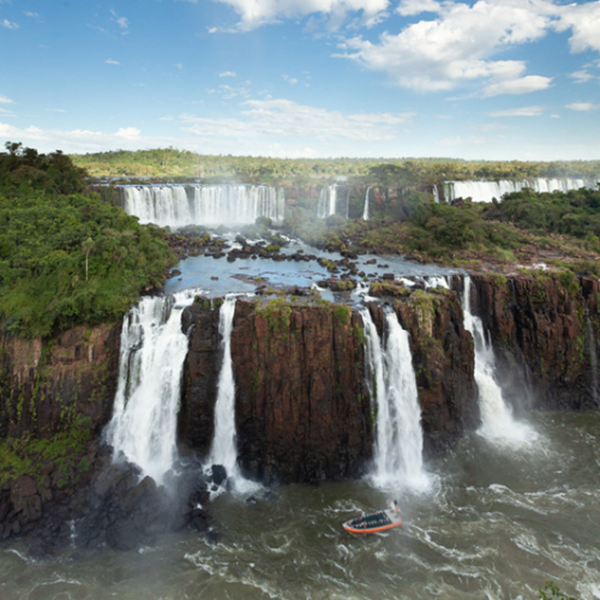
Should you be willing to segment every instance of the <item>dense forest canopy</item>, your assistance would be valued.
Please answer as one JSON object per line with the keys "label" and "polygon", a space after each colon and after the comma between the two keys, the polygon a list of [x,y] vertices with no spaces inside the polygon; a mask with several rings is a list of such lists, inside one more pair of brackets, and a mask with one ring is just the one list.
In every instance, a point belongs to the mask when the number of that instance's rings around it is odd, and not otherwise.
{"label": "dense forest canopy", "polygon": [[333,180],[343,178],[355,181],[363,180],[372,183],[385,183],[379,177],[389,177],[396,170],[403,171],[407,177],[417,179],[424,184],[434,184],[452,180],[483,179],[490,180],[507,179],[575,177],[589,179],[600,177],[600,161],[564,161],[542,162],[506,161],[469,161],[446,158],[411,158],[395,159],[371,158],[299,159],[282,159],[262,157],[222,155],[202,155],[183,150],[166,148],[138,151],[117,151],[71,156],[75,165],[85,168],[93,178],[168,178],[172,180],[201,179],[205,181],[225,182],[232,180],[249,183],[264,183],[273,184],[291,180]]}
{"label": "dense forest canopy", "polygon": [[59,152],[45,155],[19,144],[6,143],[7,153],[0,153],[0,323],[2,330],[29,336],[47,336],[78,323],[96,324],[121,317],[137,299],[143,289],[162,284],[168,267],[174,263],[174,256],[164,240],[164,232],[157,227],[141,225],[121,209],[103,202],[97,194],[85,193],[86,172],[74,165],[69,157]]}

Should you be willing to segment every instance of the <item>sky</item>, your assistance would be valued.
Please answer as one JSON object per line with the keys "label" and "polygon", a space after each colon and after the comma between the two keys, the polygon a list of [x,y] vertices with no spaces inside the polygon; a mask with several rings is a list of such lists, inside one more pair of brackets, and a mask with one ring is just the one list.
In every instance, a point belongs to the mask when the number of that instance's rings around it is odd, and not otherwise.
{"label": "sky", "polygon": [[82,153],[171,147],[200,153],[302,158],[359,157],[391,158],[436,157],[493,160],[600,160],[600,1],[517,0],[0,0],[0,142],[19,142],[43,152]]}

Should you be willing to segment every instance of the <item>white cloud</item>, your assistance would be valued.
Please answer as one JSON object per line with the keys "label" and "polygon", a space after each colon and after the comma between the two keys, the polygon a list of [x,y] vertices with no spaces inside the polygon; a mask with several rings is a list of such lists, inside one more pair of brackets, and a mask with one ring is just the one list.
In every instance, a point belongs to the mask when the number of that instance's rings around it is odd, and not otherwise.
{"label": "white cloud", "polygon": [[301,138],[309,138],[321,140],[349,140],[365,142],[391,140],[397,136],[397,127],[408,122],[414,117],[414,113],[378,113],[345,115],[337,111],[329,111],[321,108],[303,105],[284,99],[250,100],[243,104],[245,108],[237,118],[214,119],[186,114],[180,117],[186,131],[205,137],[248,138],[258,136],[266,136],[278,139]]}
{"label": "white cloud", "polygon": [[12,22],[6,19],[4,19],[0,21],[0,25],[8,29],[14,30],[19,29],[20,26],[15,22]]}
{"label": "white cloud", "polygon": [[118,15],[114,9],[110,9],[111,17],[111,21],[115,22],[125,36],[129,30],[129,22],[127,18]]}
{"label": "white cloud", "polygon": [[569,41],[572,52],[576,53],[588,50],[592,50],[600,52],[600,1],[596,1],[583,4],[573,3],[563,7],[556,7],[560,15],[560,21],[557,25],[557,30],[562,31],[570,29],[572,35]]}
{"label": "white cloud", "polygon": [[37,149],[42,152],[51,152],[58,149],[68,153],[77,152],[91,152],[105,150],[113,150],[117,148],[134,150],[143,147],[164,145],[164,141],[155,140],[147,138],[141,138],[139,130],[134,127],[121,128],[116,133],[107,133],[95,131],[78,129],[65,131],[61,130],[46,130],[33,126],[22,128],[17,127],[0,122],[0,137],[6,139],[16,139],[23,142],[23,144]]}
{"label": "white cloud", "polygon": [[[539,75],[526,75],[526,62],[519,60],[495,60],[494,56],[519,45],[534,42],[554,31],[569,31],[571,35],[569,42],[573,53],[588,50],[600,51],[600,1],[559,5],[557,0],[478,0],[472,6],[463,1],[445,0],[401,0],[396,12],[403,16],[413,16],[428,12],[434,15],[405,26],[397,33],[385,32],[375,41],[359,36],[345,41],[340,46],[344,52],[341,56],[356,61],[367,69],[387,73],[391,80],[400,86],[422,92],[443,91],[466,85],[481,85],[483,97],[505,94],[523,94],[549,88],[552,78]],[[589,75],[583,71],[573,76],[580,82],[589,79]]]}
{"label": "white cloud", "polygon": [[426,12],[438,12],[441,8],[440,3],[434,0],[402,0],[396,11],[403,16],[412,16]]}
{"label": "white cloud", "polygon": [[[435,7],[435,2],[426,2],[425,6],[438,12],[437,17],[409,25],[396,35],[385,32],[375,44],[360,37],[348,40],[342,46],[346,51],[344,56],[358,62],[368,69],[385,72],[400,86],[424,92],[445,90],[482,80],[488,84],[485,94],[489,96],[501,93],[524,93],[548,86],[550,79],[539,76],[521,77],[526,69],[525,62],[517,60],[502,61],[490,59],[493,55],[510,46],[536,41],[544,36],[556,17],[554,5],[547,0],[481,0],[470,6],[461,2],[445,2]],[[417,4],[413,1],[401,3],[400,10],[412,14],[417,10]]]}
{"label": "white cloud", "polygon": [[530,107],[525,107],[509,109],[488,113],[493,117],[537,117],[542,115],[544,111],[544,107],[540,106],[528,106]]}
{"label": "white cloud", "polygon": [[523,94],[546,89],[551,86],[552,78],[537,76],[527,76],[522,78],[503,80],[486,86],[483,91],[483,97],[489,97],[504,94]]}
{"label": "white cloud", "polygon": [[294,77],[292,77],[286,74],[285,73],[282,77],[284,81],[285,81],[291,85],[297,85],[298,83],[298,79]]}
{"label": "white cloud", "polygon": [[218,74],[219,77],[222,78],[234,78],[237,76],[235,71],[226,71]]}
{"label": "white cloud", "polygon": [[584,112],[596,110],[600,109],[600,104],[596,104],[589,102],[575,102],[565,106],[571,110]]}
{"label": "white cloud", "polygon": [[573,79],[574,79],[575,83],[580,84],[586,83],[596,78],[590,73],[585,69],[573,72],[568,76]]}
{"label": "white cloud", "polygon": [[14,101],[6,96],[0,95],[0,104],[14,104]]}
{"label": "white cloud", "polygon": [[120,62],[109,58],[110,59],[105,60],[106,65],[107,64],[114,65],[120,65]]}
{"label": "white cloud", "polygon": [[389,0],[216,0],[232,6],[241,19],[239,27],[246,30],[255,28],[264,24],[277,22],[283,19],[299,18],[315,13],[321,13],[330,17],[332,22],[339,23],[348,12],[362,12],[365,25],[370,25],[376,22],[381,14],[386,10],[389,4]]}

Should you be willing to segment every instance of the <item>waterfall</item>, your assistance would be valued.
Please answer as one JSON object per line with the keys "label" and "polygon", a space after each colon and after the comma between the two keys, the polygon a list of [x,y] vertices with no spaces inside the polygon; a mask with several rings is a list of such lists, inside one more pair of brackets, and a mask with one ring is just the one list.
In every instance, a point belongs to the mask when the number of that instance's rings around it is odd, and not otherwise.
{"label": "waterfall", "polygon": [[223,224],[228,225],[240,225],[253,224],[257,218],[262,216],[270,218],[275,222],[283,222],[285,199],[283,188],[279,187],[240,185],[156,185],[134,186],[121,186],[122,204],[128,214],[138,217],[141,223],[153,223],[162,227],[170,227],[175,229],[188,225],[214,226]]}
{"label": "waterfall", "polygon": [[527,186],[537,192],[547,192],[560,191],[564,192],[585,187],[595,188],[595,181],[578,178],[536,178],[529,180],[516,181],[510,180],[488,181],[450,181],[444,183],[444,195],[447,201],[451,202],[458,198],[466,198],[471,197],[474,202],[492,202],[493,197],[500,201],[504,194],[519,191]]}
{"label": "waterfall", "polygon": [[495,357],[492,345],[488,343],[482,322],[480,318],[472,314],[470,296],[472,283],[470,277],[465,276],[463,297],[462,301],[465,327],[471,334],[474,340],[475,362],[475,381],[477,385],[482,424],[479,433],[485,437],[494,441],[501,442],[520,443],[532,441],[537,436],[527,424],[515,420],[511,409],[504,400],[502,389],[495,376]]}
{"label": "waterfall", "polygon": [[366,191],[364,205],[363,215],[362,217],[365,221],[369,219],[369,193],[371,188],[369,186]]}
{"label": "waterfall", "polygon": [[184,308],[192,303],[198,290],[187,290],[172,296],[143,297],[123,321],[119,367],[119,377],[112,418],[105,432],[106,441],[113,446],[115,459],[121,455],[141,468],[144,475],[150,475],[158,484],[162,483],[163,476],[172,468],[177,457],[176,440],[176,424],[180,398],[180,386],[183,363],[188,349],[188,338],[181,330],[181,315]]}
{"label": "waterfall", "polygon": [[321,189],[319,199],[317,210],[317,214],[318,218],[325,218],[332,215],[337,214],[347,219],[349,207],[349,190],[348,186],[339,186],[337,183]]}
{"label": "waterfall", "polygon": [[218,385],[218,389],[215,410],[214,435],[206,465],[209,469],[213,465],[222,465],[226,469],[228,480],[233,483],[234,489],[244,492],[256,490],[258,486],[242,477],[237,461],[237,453],[235,415],[235,396],[236,392],[231,351],[231,336],[236,303],[236,294],[231,294],[226,296],[220,310],[219,332],[222,336],[223,360]]}
{"label": "waterfall", "polygon": [[368,309],[362,309],[361,313],[364,325],[368,384],[372,399],[376,400],[377,412],[374,473],[372,478],[380,488],[395,484],[401,484],[417,489],[425,489],[428,485],[428,478],[424,470],[422,457],[423,439],[416,381],[408,339],[408,333],[400,326],[395,312],[386,312],[384,327],[385,346],[381,341]]}
{"label": "waterfall", "polygon": [[598,365],[597,346],[593,329],[589,313],[586,308],[586,337],[588,350],[590,358],[591,384],[592,397],[596,405],[600,405],[598,383]]}
{"label": "waterfall", "polygon": [[433,185],[433,198],[435,203],[439,203],[440,201],[438,189],[437,185]]}

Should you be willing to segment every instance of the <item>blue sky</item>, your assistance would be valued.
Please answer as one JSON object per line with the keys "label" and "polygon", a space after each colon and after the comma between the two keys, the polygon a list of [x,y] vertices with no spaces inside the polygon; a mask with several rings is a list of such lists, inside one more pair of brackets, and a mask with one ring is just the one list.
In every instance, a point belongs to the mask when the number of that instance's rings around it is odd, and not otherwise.
{"label": "blue sky", "polygon": [[47,153],[56,149],[77,153],[172,146],[205,154],[259,155],[281,157],[448,157],[497,160],[600,160],[600,1],[514,0],[147,0],[0,0],[0,141],[18,141]]}

